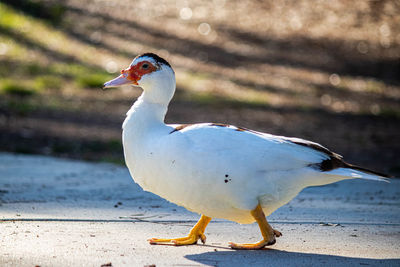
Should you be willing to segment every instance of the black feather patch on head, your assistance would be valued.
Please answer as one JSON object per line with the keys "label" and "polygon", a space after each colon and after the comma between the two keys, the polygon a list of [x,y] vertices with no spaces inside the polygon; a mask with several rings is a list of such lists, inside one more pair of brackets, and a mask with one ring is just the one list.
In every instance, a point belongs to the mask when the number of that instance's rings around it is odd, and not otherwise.
{"label": "black feather patch on head", "polygon": [[153,53],[146,53],[142,54],[138,56],[137,57],[137,58],[144,57],[149,57],[155,60],[157,63],[166,65],[170,67],[171,68],[172,68],[170,64],[164,59]]}

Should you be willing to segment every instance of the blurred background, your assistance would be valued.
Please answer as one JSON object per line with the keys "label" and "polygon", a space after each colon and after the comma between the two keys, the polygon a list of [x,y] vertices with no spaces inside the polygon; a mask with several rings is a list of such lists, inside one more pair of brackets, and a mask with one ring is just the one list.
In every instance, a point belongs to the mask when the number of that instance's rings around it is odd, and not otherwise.
{"label": "blurred background", "polygon": [[117,1],[101,0],[1,0],[0,5],[0,151],[48,155],[123,164],[121,137],[121,125],[127,111],[141,91],[132,87],[103,91],[99,88],[104,82],[114,77],[139,53],[154,52],[168,60],[175,69],[177,81],[177,91],[166,118],[167,123],[208,122],[227,123],[280,135],[300,137],[318,142],[343,155],[347,161],[394,175],[400,176],[400,1],[320,1],[310,0],[286,1],[170,0]]}

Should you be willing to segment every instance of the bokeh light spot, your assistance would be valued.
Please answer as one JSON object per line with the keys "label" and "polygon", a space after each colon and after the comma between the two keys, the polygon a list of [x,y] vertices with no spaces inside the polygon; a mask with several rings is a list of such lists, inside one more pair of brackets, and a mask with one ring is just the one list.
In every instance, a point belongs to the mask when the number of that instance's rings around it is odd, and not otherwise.
{"label": "bokeh light spot", "polygon": [[338,86],[340,84],[341,80],[340,76],[339,75],[334,73],[335,74],[330,75],[329,80],[330,83],[334,86]]}
{"label": "bokeh light spot", "polygon": [[192,9],[188,7],[185,7],[180,10],[180,15],[181,19],[185,20],[189,20],[191,19],[193,14]]}
{"label": "bokeh light spot", "polygon": [[108,73],[116,73],[118,69],[118,67],[116,63],[117,62],[112,61],[108,61],[106,64],[105,68]]}
{"label": "bokeh light spot", "polygon": [[198,27],[198,32],[203,35],[207,35],[211,32],[211,28],[209,24],[207,23],[201,23]]}

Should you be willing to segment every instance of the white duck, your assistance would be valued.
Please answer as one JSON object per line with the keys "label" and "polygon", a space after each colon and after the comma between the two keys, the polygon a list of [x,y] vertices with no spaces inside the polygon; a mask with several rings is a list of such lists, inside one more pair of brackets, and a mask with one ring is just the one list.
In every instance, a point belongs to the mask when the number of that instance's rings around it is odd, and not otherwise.
{"label": "white duck", "polygon": [[171,239],[161,239],[153,238],[149,240],[151,244],[169,243],[177,245],[187,245],[196,243],[200,239],[205,242],[204,230],[212,217],[226,219],[240,223],[258,223],[263,237],[263,241],[253,244],[243,244],[229,243],[233,249],[259,249],[275,243],[275,238],[282,234],[270,226],[265,217],[292,199],[304,188],[310,186],[323,185],[346,179],[359,178],[374,180],[382,180],[385,175],[343,162],[341,156],[316,143],[297,138],[291,138],[267,134],[233,126],[213,123],[170,125],[164,123],[168,105],[174,94],[176,85],[174,71],[166,60],[152,53],[146,53],[135,58],[128,69],[122,70],[120,76],[104,84],[104,87],[113,87],[126,84],[142,87],[143,93],[129,110],[123,125],[123,143],[125,160],[132,177],[143,189],[154,193],[170,201],[202,215],[187,237]]}

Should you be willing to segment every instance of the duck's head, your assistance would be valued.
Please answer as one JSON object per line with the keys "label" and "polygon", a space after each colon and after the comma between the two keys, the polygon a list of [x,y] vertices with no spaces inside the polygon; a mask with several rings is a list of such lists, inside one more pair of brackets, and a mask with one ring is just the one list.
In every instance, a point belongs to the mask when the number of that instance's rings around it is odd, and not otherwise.
{"label": "duck's head", "polygon": [[153,103],[169,103],[174,93],[176,84],[174,71],[169,63],[164,59],[153,53],[146,53],[136,57],[132,62],[128,68],[121,71],[121,75],[103,84],[103,88],[113,87],[117,87],[122,85],[129,84],[140,87],[144,90],[144,99]]}

